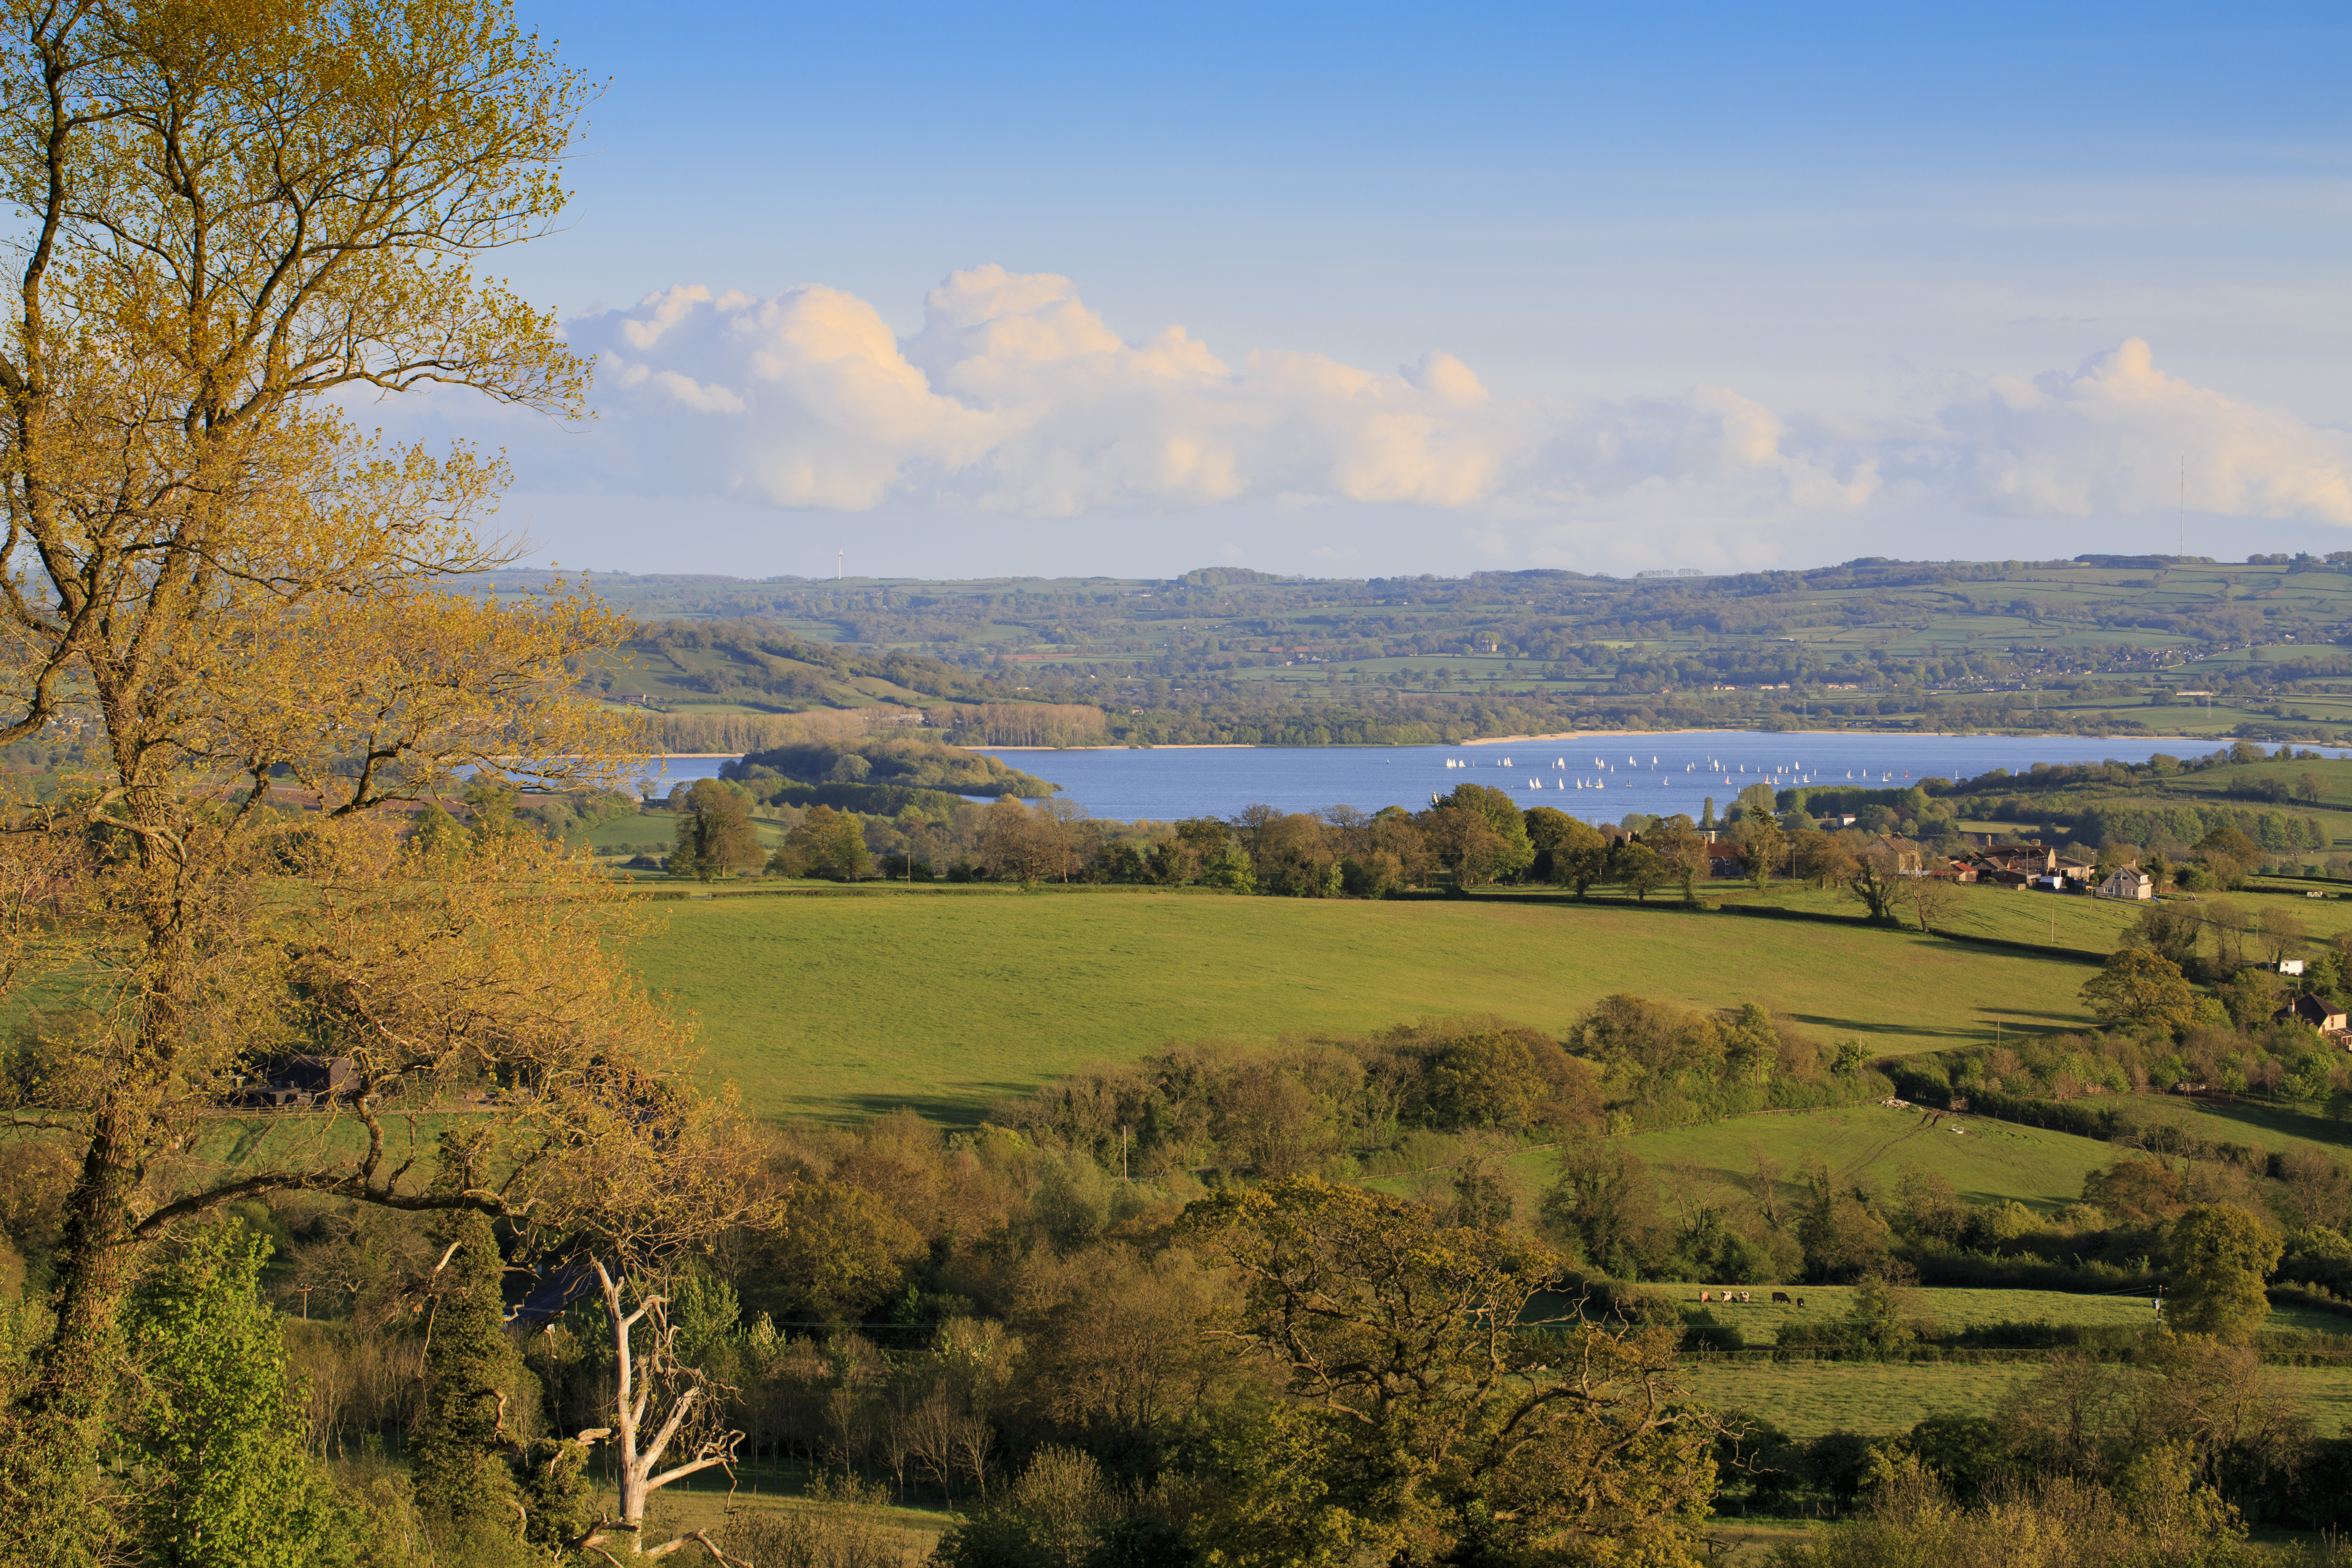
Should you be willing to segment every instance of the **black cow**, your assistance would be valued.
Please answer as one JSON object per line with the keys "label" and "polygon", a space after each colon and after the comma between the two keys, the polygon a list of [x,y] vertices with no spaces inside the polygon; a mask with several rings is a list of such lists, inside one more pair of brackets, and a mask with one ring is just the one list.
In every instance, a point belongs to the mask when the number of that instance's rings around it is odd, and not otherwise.
{"label": "black cow", "polygon": [[1775,1290],[1771,1296],[1771,1303],[1776,1304],[1789,1304],[1792,1299],[1787,1293]]}

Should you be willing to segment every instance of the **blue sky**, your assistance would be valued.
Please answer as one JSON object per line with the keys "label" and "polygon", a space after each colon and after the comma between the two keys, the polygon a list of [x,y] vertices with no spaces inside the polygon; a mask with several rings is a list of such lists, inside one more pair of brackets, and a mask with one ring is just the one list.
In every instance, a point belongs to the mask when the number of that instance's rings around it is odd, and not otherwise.
{"label": "blue sky", "polygon": [[505,444],[519,473],[507,517],[565,565],[816,574],[842,547],[871,574],[1166,573],[1218,562],[1350,575],[1503,567],[1812,564],[1860,554],[2014,556],[2167,545],[2186,467],[2191,551],[2352,547],[2352,14],[2340,7],[669,7],[524,5],[523,16],[606,88],[582,141],[566,230],[499,261],[602,359],[595,425],[565,433],[443,401],[405,424]]}

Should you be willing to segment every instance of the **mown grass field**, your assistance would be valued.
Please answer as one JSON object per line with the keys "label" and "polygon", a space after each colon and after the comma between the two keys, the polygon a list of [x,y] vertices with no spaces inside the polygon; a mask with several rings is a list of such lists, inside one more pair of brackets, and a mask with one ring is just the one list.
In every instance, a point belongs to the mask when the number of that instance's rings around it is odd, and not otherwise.
{"label": "mown grass field", "polygon": [[843,1117],[904,1105],[951,1122],[976,1121],[993,1101],[1091,1062],[1132,1058],[1172,1040],[1376,1029],[1424,1016],[1493,1014],[1541,1027],[1561,1029],[1599,996],[1622,989],[1697,1008],[1759,1002],[1827,1039],[1859,1038],[1873,1054],[1907,1052],[1990,1039],[1997,1020],[2007,1030],[2076,1029],[2091,1022],[2076,999],[2084,963],[1863,927],[1527,900],[1318,901],[1135,889],[875,889],[838,893],[776,893],[676,904],[666,930],[637,951],[644,973],[698,1017],[709,1069],[738,1082],[759,1114]]}
{"label": "mown grass field", "polygon": [[[1838,1430],[1884,1435],[1904,1432],[1933,1414],[1991,1415],[2007,1393],[2035,1379],[2046,1369],[2041,1363],[1873,1363],[1748,1360],[1695,1363],[1688,1369],[1690,1393],[1714,1409],[1746,1411],[1800,1438]],[[2343,1436],[2352,1419],[2352,1368],[2283,1367],[2271,1369],[2310,1415],[2319,1436]]]}

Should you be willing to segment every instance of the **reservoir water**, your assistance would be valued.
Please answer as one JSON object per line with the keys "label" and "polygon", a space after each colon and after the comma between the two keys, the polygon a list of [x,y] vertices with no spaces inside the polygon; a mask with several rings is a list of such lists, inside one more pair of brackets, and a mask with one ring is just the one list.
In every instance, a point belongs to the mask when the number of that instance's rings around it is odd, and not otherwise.
{"label": "reservoir water", "polygon": [[[2037,762],[2142,761],[2160,752],[2184,757],[2206,754],[2221,743],[2211,741],[1734,731],[1689,731],[1426,747],[1245,747],[1072,750],[979,749],[1055,784],[1094,816],[1125,820],[1234,816],[1253,803],[1293,813],[1345,805],[1372,812],[1391,804],[1417,810],[1462,782],[1506,789],[1528,806],[1548,805],[1589,821],[1616,821],[1632,812],[1699,815],[1704,798],[1714,796],[1718,816],[1744,788],[1762,781],[1781,789],[1809,784],[1898,788],[1928,777],[1968,778],[2000,767],[2021,773]],[[653,788],[664,794],[674,783],[717,776],[724,757],[670,757]]]}
{"label": "reservoir water", "polygon": [[1392,804],[1415,810],[1465,781],[1505,789],[1526,806],[1547,805],[1589,821],[1617,821],[1631,812],[1698,816],[1705,797],[1714,796],[1718,816],[1744,788],[1760,782],[1783,789],[1807,784],[1899,788],[1929,777],[1966,778],[2000,767],[2021,773],[2038,762],[2143,761],[2153,754],[2203,755],[2217,748],[2214,742],[2035,737],[1690,731],[1431,747],[1365,748],[1246,748],[1049,751],[985,748],[1008,764],[1055,782],[1094,816],[1131,820],[1234,815],[1254,802],[1295,813],[1346,804],[1370,812]]}

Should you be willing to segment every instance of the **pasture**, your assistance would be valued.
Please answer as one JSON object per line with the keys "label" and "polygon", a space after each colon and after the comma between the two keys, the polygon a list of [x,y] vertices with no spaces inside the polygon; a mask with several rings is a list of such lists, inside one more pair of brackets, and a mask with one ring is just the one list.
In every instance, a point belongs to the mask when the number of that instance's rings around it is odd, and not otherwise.
{"label": "pasture", "polygon": [[[1953,886],[1951,906],[1939,919],[1937,932],[2021,943],[2103,959],[2122,944],[2124,934],[2147,905],[1979,884]],[[2267,879],[2228,894],[2208,894],[2204,901],[2226,901],[2259,917],[2284,910],[2299,921],[2310,939],[2328,942],[2352,930],[2352,898],[2305,898],[2305,884]],[[1859,918],[1862,907],[1842,893],[1783,880],[1759,895],[1744,885],[1719,895],[1726,904],[1758,904],[1853,919]],[[1916,915],[1906,907],[1900,913],[1905,924],[1916,929]],[[2166,903],[2194,909],[2198,900],[2175,898]]]}
{"label": "pasture", "polygon": [[[1937,1288],[1907,1291],[1916,1319],[1940,1332],[2041,1321],[2055,1326],[2146,1330],[2157,1321],[2148,1296],[2134,1292],[2092,1295],[2027,1289]],[[1717,1287],[1679,1283],[1642,1286],[1643,1294],[1711,1311],[1717,1321],[1738,1329],[1750,1346],[1778,1345],[1783,1330],[1792,1327],[1818,1330],[1846,1318],[1857,1293],[1855,1286],[1744,1286],[1753,1301],[1727,1306],[1700,1305],[1697,1295]],[[2274,1307],[2263,1327],[2266,1333],[2334,1334],[2352,1332],[2352,1317],[2296,1306]],[[1793,1298],[1790,1304],[1774,1304],[1769,1299],[1776,1289]],[[1806,1301],[1802,1310],[1793,1306],[1795,1297]]]}
{"label": "pasture", "polygon": [[1093,1062],[1132,1058],[1171,1041],[1374,1030],[1425,1016],[1491,1015],[1560,1030],[1600,996],[1623,989],[1700,1009],[1758,1002],[1827,1041],[1857,1038],[1875,1056],[1990,1040],[1997,1022],[2009,1032],[2088,1027],[2075,993],[2090,972],[2080,958],[2045,957],[1854,925],[1742,918],[1652,906],[1496,899],[1356,901],[1236,897],[1195,889],[878,888],[764,893],[681,902],[635,957],[648,981],[698,1017],[709,1070],[736,1081],[759,1115],[844,1118],[904,1105],[948,1122],[973,1122],[995,1101]]}
{"label": "pasture", "polygon": [[2113,1146],[2091,1138],[1960,1115],[1947,1115],[1932,1126],[1920,1112],[1867,1104],[1816,1110],[1771,1113],[1639,1135],[1631,1146],[1654,1171],[1685,1173],[1689,1180],[1746,1184],[1759,1146],[1781,1167],[1783,1202],[1796,1198],[1798,1163],[1807,1152],[1819,1153],[1843,1187],[1861,1184],[1891,1191],[1901,1170],[1910,1164],[1947,1177],[1967,1203],[1988,1203],[2014,1198],[2046,1213],[2079,1200],[2084,1177],[2114,1159]]}
{"label": "pasture", "polygon": [[[1902,1433],[1934,1414],[1990,1415],[2009,1392],[2033,1381],[2046,1370],[2041,1363],[1957,1363],[1775,1362],[1758,1360],[1694,1362],[1685,1368],[1691,1395],[1717,1411],[1745,1411],[1799,1438],[1841,1430],[1880,1436]],[[2275,1367],[2269,1370],[2280,1388],[2311,1416],[2317,1436],[2344,1436],[2352,1418],[2352,1367]]]}

